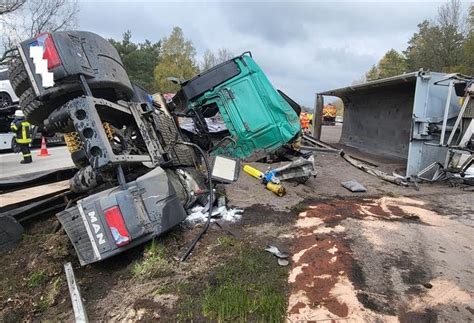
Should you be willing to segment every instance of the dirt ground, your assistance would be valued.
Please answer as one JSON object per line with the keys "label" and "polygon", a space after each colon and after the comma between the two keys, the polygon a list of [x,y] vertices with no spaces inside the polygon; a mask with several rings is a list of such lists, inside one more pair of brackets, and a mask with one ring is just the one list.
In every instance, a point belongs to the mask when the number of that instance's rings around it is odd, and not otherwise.
{"label": "dirt ground", "polygon": [[[0,321],[37,320],[73,320],[72,308],[62,266],[68,261],[72,262],[89,317],[94,320],[231,321],[273,321],[402,322],[473,321],[474,314],[474,194],[461,186],[453,187],[447,184],[422,184],[419,191],[390,184],[354,168],[336,154],[324,153],[316,156],[318,176],[301,185],[285,183],[287,195],[281,198],[268,191],[257,181],[242,172],[237,183],[227,186],[226,193],[229,206],[245,209],[240,222],[214,224],[185,263],[177,260],[201,227],[184,225],[153,242],[97,264],[80,267],[68,239],[62,231],[54,232],[55,217],[28,223],[23,241],[16,249],[0,257]],[[290,254],[290,266],[280,267],[275,257],[263,250],[269,243]],[[339,184],[354,178],[367,188],[367,193],[350,193]],[[255,167],[265,170],[268,165],[255,163]]]}

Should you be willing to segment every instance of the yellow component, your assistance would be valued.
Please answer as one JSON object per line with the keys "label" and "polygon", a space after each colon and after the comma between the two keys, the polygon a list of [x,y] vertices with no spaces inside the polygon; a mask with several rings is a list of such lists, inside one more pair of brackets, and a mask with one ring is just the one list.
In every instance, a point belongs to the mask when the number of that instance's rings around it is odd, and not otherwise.
{"label": "yellow component", "polygon": [[271,191],[277,195],[281,197],[285,195],[286,193],[286,191],[284,187],[280,184],[275,184],[271,182],[269,182],[266,184],[266,188]]}
{"label": "yellow component", "polygon": [[106,134],[109,140],[109,141],[113,140],[113,138],[114,132],[109,123],[105,122],[103,122],[103,126]]}
{"label": "yellow component", "polygon": [[64,134],[64,138],[68,149],[70,153],[73,153],[82,149],[83,147],[83,143],[80,138],[78,132],[72,132]]}
{"label": "yellow component", "polygon": [[263,177],[263,173],[257,169],[249,165],[244,165],[243,168],[244,172],[245,172],[253,177],[257,178],[258,179],[262,179]]}
{"label": "yellow component", "polygon": [[[82,149],[83,147],[83,143],[78,133],[79,132],[72,132],[64,134],[64,138],[68,149],[70,153],[73,153]],[[103,124],[104,130],[109,140],[113,139],[114,132],[109,123],[105,122]]]}

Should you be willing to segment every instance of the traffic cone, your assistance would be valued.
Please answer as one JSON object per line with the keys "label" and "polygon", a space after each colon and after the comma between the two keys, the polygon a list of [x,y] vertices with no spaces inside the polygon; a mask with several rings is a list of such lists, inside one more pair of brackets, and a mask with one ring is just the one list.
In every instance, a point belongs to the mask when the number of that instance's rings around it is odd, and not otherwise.
{"label": "traffic cone", "polygon": [[50,154],[48,152],[46,144],[46,140],[45,140],[44,136],[42,136],[41,147],[40,153],[36,155],[42,157],[46,156],[50,156]]}

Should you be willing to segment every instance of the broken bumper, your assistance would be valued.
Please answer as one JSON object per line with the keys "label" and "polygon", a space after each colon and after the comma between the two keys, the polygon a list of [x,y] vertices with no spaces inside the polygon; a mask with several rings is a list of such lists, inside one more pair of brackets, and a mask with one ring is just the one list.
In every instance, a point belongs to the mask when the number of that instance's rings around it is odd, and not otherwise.
{"label": "broken bumper", "polygon": [[[78,201],[76,206],[57,214],[59,220],[64,228],[76,251],[81,265],[85,265],[111,257],[146,241],[171,229],[185,219],[187,215],[179,199],[164,170],[158,167],[134,181],[127,184],[127,188],[123,190],[119,187],[111,188]],[[117,230],[106,215],[111,210],[118,210],[122,220],[121,224],[123,230]]]}

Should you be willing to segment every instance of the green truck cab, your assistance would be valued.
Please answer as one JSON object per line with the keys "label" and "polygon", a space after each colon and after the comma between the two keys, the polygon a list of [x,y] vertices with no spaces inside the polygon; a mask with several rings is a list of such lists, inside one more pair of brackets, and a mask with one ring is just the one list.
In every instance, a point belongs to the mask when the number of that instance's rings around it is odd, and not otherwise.
{"label": "green truck cab", "polygon": [[[182,111],[183,115],[193,118],[196,129],[201,138],[208,141],[203,148],[210,149],[213,154],[219,154],[247,160],[255,160],[275,151],[284,145],[290,143],[298,138],[301,132],[299,117],[300,107],[283,93],[275,89],[261,69],[252,58],[250,51],[218,65],[204,72],[181,84],[181,89],[173,99],[177,111]],[[227,136],[216,143],[210,143],[209,134],[205,118],[214,117],[219,112],[229,132]]]}

